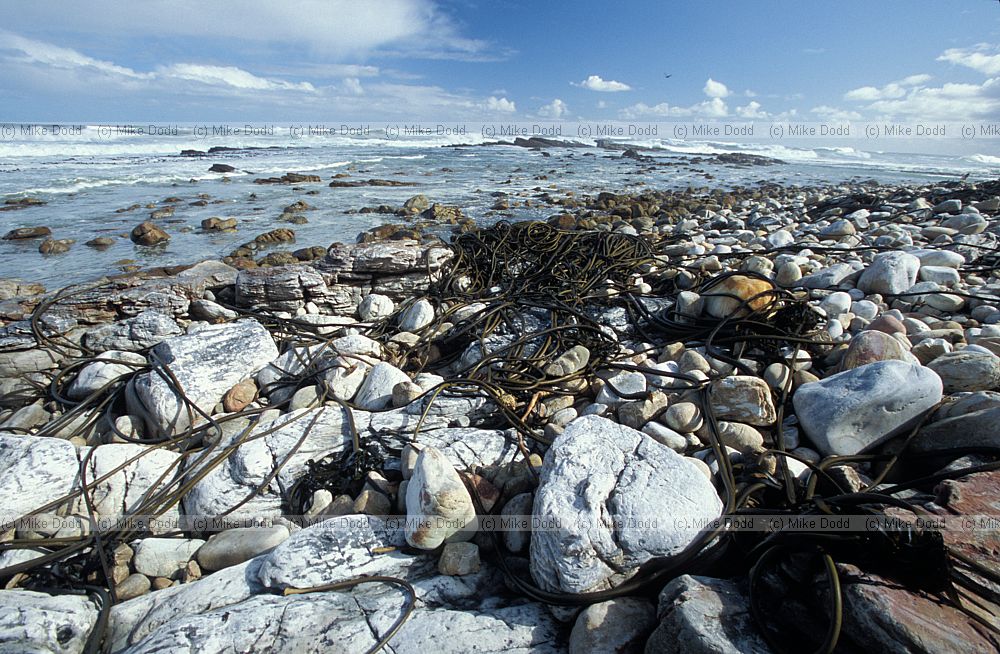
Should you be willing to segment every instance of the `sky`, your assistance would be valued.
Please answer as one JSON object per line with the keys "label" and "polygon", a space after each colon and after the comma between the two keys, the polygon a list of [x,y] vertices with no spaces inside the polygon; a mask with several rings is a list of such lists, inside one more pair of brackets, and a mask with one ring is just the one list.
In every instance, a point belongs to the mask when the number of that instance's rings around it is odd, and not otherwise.
{"label": "sky", "polygon": [[1000,2],[993,0],[735,1],[541,2],[513,0],[215,0],[0,0],[0,122],[204,121],[529,120],[801,120],[1000,121]]}

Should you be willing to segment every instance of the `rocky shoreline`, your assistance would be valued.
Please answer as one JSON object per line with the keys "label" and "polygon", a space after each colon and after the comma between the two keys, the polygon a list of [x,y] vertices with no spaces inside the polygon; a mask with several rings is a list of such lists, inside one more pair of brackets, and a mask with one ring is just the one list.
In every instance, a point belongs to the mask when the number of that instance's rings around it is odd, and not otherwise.
{"label": "rocky shoreline", "polygon": [[[289,240],[286,227],[255,238],[223,260],[135,273],[51,292],[23,280],[0,280],[0,503],[6,526],[0,542],[0,643],[14,650],[135,652],[252,651],[532,651],[763,652],[818,648],[836,638],[838,651],[994,651],[997,647],[1000,559],[996,528],[961,529],[951,520],[1000,515],[997,420],[1000,416],[1000,181],[904,187],[865,183],[806,189],[777,187],[542,198],[554,211],[548,221],[476,227],[455,208],[415,198],[391,212],[405,220],[361,235],[358,242],[254,260],[259,249]],[[731,520],[758,515],[891,518],[905,530],[743,530]],[[413,219],[455,226],[451,244],[422,232]],[[156,223],[131,233],[136,242],[159,238]]]}

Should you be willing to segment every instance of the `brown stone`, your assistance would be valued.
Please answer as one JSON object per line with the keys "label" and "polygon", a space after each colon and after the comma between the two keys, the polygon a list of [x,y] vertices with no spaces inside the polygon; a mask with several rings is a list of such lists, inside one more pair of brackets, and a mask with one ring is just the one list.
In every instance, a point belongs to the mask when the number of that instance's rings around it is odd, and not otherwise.
{"label": "brown stone", "polygon": [[746,316],[749,312],[744,304],[749,299],[749,307],[754,310],[760,310],[768,306],[776,296],[768,291],[774,291],[774,285],[768,281],[742,275],[733,275],[712,286],[701,294],[705,301],[705,311],[708,315],[718,318],[739,317]]}
{"label": "brown stone", "polygon": [[279,228],[259,235],[255,237],[254,241],[259,244],[269,244],[281,242],[295,241],[295,234],[293,230],[286,228]]}
{"label": "brown stone", "polygon": [[886,332],[874,330],[867,330],[859,333],[852,339],[848,348],[843,357],[841,365],[841,370],[850,370],[873,362],[891,360],[910,361],[909,353],[900,342]]}
{"label": "brown stone", "polygon": [[251,379],[247,379],[238,383],[226,392],[223,398],[223,407],[225,411],[230,413],[242,411],[247,406],[255,399],[257,392],[257,387],[255,382]]}
{"label": "brown stone", "polygon": [[58,239],[47,238],[39,245],[39,253],[46,255],[61,254],[69,251],[72,244],[76,242],[72,239]]}
{"label": "brown stone", "polygon": [[147,246],[153,246],[170,240],[170,236],[159,227],[151,222],[147,221],[140,224],[134,228],[130,234],[130,239],[137,244]]}
{"label": "brown stone", "polygon": [[234,218],[209,217],[201,222],[201,228],[206,231],[213,231],[217,232],[226,231],[235,231],[237,227],[237,220]]}
{"label": "brown stone", "polygon": [[906,329],[902,322],[890,315],[882,315],[877,318],[867,326],[866,331],[871,330],[880,331],[889,334],[898,333],[906,335]]}
{"label": "brown stone", "polygon": [[47,237],[51,235],[51,229],[45,226],[39,226],[35,227],[29,227],[17,228],[9,231],[3,236],[3,240],[17,240],[39,238]]}

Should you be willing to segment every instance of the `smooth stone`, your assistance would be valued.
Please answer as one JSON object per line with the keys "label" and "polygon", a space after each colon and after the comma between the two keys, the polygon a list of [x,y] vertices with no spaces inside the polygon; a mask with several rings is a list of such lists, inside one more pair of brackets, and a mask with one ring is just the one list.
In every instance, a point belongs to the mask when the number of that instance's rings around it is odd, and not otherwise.
{"label": "smooth stone", "polygon": [[523,552],[528,548],[531,531],[530,524],[526,519],[532,515],[534,498],[533,493],[525,492],[514,496],[503,507],[501,515],[507,518],[515,516],[525,520],[525,529],[507,529],[502,532],[504,543],[509,551],[516,554]]}
{"label": "smooth stone", "polygon": [[418,455],[407,489],[406,502],[408,519],[405,529],[406,540],[413,547],[427,550],[434,549],[444,542],[466,540],[473,534],[463,531],[469,523],[474,522],[476,513],[472,499],[461,478],[448,458],[435,447],[424,447]]}
{"label": "smooth stone", "polygon": [[674,310],[681,318],[696,318],[700,317],[704,308],[704,301],[702,297],[696,293],[689,291],[682,291],[677,294],[676,303]]}
{"label": "smooth stone", "polygon": [[718,433],[720,441],[724,446],[733,448],[745,454],[761,451],[764,446],[763,435],[756,429],[749,425],[736,422],[718,421]]}
{"label": "smooth stone", "polygon": [[763,379],[768,386],[777,392],[781,392],[787,387],[792,375],[790,367],[780,362],[776,362],[769,365],[765,370],[763,374]]}
{"label": "smooth stone", "polygon": [[883,332],[869,329],[861,332],[852,338],[840,364],[843,370],[852,369],[878,361],[896,360],[903,361],[912,361],[912,356],[899,340],[890,335]]}
{"label": "smooth stone", "polygon": [[358,307],[358,314],[362,321],[369,322],[385,318],[391,315],[395,310],[395,305],[392,299],[387,296],[375,293],[371,293],[364,297]]}
{"label": "smooth stone", "polygon": [[580,371],[589,363],[590,357],[590,351],[584,345],[575,345],[543,368],[543,372],[547,375],[555,377],[562,377],[574,374]]}
{"label": "smooth stone", "polygon": [[848,293],[841,291],[830,294],[821,301],[819,306],[826,312],[828,316],[836,316],[848,312],[852,304],[852,298]]}
{"label": "smooth stone", "polygon": [[857,288],[866,293],[895,294],[906,292],[915,283],[921,261],[916,257],[908,253],[897,251],[891,251],[877,254],[858,280]]}
{"label": "smooth stone", "polygon": [[424,391],[416,382],[407,380],[408,381],[400,382],[393,386],[392,393],[391,403],[393,407],[402,407],[407,405],[422,395]]}
{"label": "smooth stone", "polygon": [[706,314],[719,319],[744,317],[749,314],[751,310],[756,311],[768,306],[774,299],[774,285],[767,281],[741,275],[732,275],[702,293]]}
{"label": "smooth stone", "polygon": [[957,392],[990,390],[1000,386],[1000,357],[990,354],[961,350],[943,354],[928,363],[927,367],[937,373],[943,382],[944,392],[949,394]]}
{"label": "smooth stone", "polygon": [[792,287],[802,279],[802,275],[801,270],[798,264],[789,261],[781,264],[777,269],[775,276],[775,281],[778,286],[785,288]]}
{"label": "smooth stone", "polygon": [[195,558],[202,570],[215,571],[234,566],[271,551],[289,537],[290,533],[287,527],[280,525],[268,527],[243,527],[228,529],[212,535],[196,552]]}
{"label": "smooth stone", "polygon": [[618,395],[636,395],[645,393],[647,389],[646,378],[641,372],[622,371],[607,379],[602,389],[598,392],[595,403],[614,407],[626,400]]}
{"label": "smooth stone", "polygon": [[945,267],[957,269],[962,267],[966,261],[965,257],[961,254],[957,252],[946,250],[918,250],[911,252],[920,259],[921,266],[932,266]]}
{"label": "smooth stone", "polygon": [[951,287],[957,285],[960,281],[960,276],[958,270],[950,267],[938,266],[932,266],[922,265],[918,274],[921,281],[930,281],[945,286]]}
{"label": "smooth stone", "polygon": [[825,455],[853,455],[877,445],[910,427],[939,402],[942,396],[942,381],[935,372],[918,364],[895,361],[880,361],[842,372],[818,381],[800,386],[793,396],[793,404],[802,429],[814,445]]}
{"label": "smooth stone", "polygon": [[192,318],[199,320],[204,320],[210,322],[223,322],[237,319],[240,314],[215,302],[204,299],[196,299],[191,302],[189,306],[189,313]]}
{"label": "smooth stone", "polygon": [[906,336],[906,326],[898,319],[892,315],[883,314],[871,322],[866,329],[883,332],[890,335],[896,333]]}
{"label": "smooth stone", "polygon": [[324,371],[321,383],[325,385],[327,394],[335,399],[347,402],[352,401],[371,369],[369,365],[363,362],[344,357],[340,357],[335,360],[333,365]]}
{"label": "smooth stone", "polygon": [[1000,421],[1000,407],[991,407],[951,417],[923,426],[910,443],[911,452],[923,453],[946,449],[966,447],[980,447],[995,448],[1000,447],[1000,430],[996,429]]}
{"label": "smooth stone", "polygon": [[132,573],[114,588],[118,601],[123,602],[147,594],[151,588],[151,583],[149,578],[142,574],[136,573]]}
{"label": "smooth stone", "polygon": [[454,576],[460,576],[472,574],[478,572],[480,568],[479,546],[469,542],[453,542],[444,544],[437,570],[443,575]]}
{"label": "smooth stone", "polygon": [[756,426],[765,426],[773,424],[777,416],[768,385],[764,380],[757,377],[736,375],[719,380],[712,385],[709,396],[717,419],[735,422],[740,422]]}
{"label": "smooth stone", "polygon": [[149,577],[171,577],[183,569],[192,558],[199,548],[203,546],[206,541],[199,539],[160,538],[145,538],[134,546],[135,553],[132,562],[136,571]]}
{"label": "smooth stone", "polygon": [[[709,480],[680,455],[645,434],[597,416],[585,416],[573,421],[547,450],[532,513],[542,520],[552,520],[563,527],[557,530],[539,530],[532,534],[530,549],[530,571],[537,584],[546,590],[576,593],[612,587],[619,581],[618,572],[630,572],[653,557],[675,555],[697,537],[698,530],[679,527],[686,518],[695,522],[717,518],[723,505]],[[657,529],[634,529],[627,525],[657,523]]]}
{"label": "smooth stone", "polygon": [[801,278],[797,285],[807,289],[824,289],[833,288],[837,286],[857,271],[853,266],[847,263],[838,263]]}
{"label": "smooth stone", "polygon": [[682,402],[671,405],[661,417],[661,420],[667,427],[680,433],[691,433],[696,431],[701,428],[703,421],[698,405],[692,402]]}
{"label": "smooth stone", "polygon": [[401,331],[412,332],[416,332],[431,324],[434,320],[435,316],[434,308],[430,301],[422,297],[405,309],[399,317],[398,326]]}
{"label": "smooth stone", "polygon": [[667,407],[669,401],[666,395],[661,391],[652,391],[647,399],[622,403],[618,408],[618,415],[620,423],[635,429],[640,429],[658,413]]}
{"label": "smooth stone", "polygon": [[569,640],[569,654],[588,654],[600,652],[616,653],[639,652],[645,644],[645,640],[656,624],[656,609],[649,600],[634,597],[622,597],[589,605],[580,614],[575,621]]}
{"label": "smooth stone", "polygon": [[687,446],[687,440],[684,435],[679,433],[668,427],[657,422],[649,422],[641,430],[643,433],[648,435],[658,442],[677,452],[683,452]]}
{"label": "smooth stone", "polygon": [[393,389],[397,384],[410,381],[408,375],[389,363],[380,362],[369,371],[358,390],[354,401],[357,406],[365,410],[376,411],[389,407],[392,403]]}

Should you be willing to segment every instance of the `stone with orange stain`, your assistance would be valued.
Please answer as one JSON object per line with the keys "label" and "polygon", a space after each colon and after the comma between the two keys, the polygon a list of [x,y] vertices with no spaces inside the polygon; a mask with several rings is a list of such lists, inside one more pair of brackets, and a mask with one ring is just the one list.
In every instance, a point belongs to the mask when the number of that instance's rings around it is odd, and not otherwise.
{"label": "stone with orange stain", "polygon": [[701,294],[705,301],[704,310],[708,315],[717,318],[733,318],[744,317],[750,313],[748,308],[755,311],[763,309],[771,303],[775,296],[772,292],[775,288],[771,282],[764,280],[742,275],[732,275]]}

